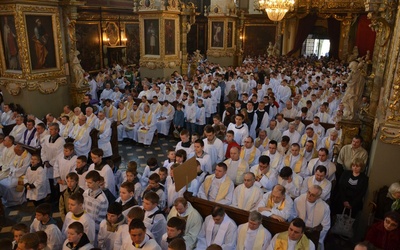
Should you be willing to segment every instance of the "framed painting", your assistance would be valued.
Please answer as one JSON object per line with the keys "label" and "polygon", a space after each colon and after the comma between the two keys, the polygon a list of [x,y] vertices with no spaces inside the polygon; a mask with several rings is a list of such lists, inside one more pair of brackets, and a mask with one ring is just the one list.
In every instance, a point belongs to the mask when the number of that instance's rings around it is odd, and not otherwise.
{"label": "framed painting", "polygon": [[244,40],[244,56],[250,55],[251,56],[261,55],[265,53],[269,42],[275,41],[277,27],[276,25],[254,24],[245,25],[244,34],[245,39]]}
{"label": "framed painting", "polygon": [[166,19],[165,22],[165,55],[174,55],[176,54],[175,47],[175,20],[173,19]]}
{"label": "framed painting", "polygon": [[144,20],[144,24],[145,50],[145,54],[148,55],[160,55],[159,32],[159,20],[157,19],[146,19]]}
{"label": "framed painting", "polygon": [[119,29],[118,25],[114,22],[108,22],[106,27],[106,31],[105,32],[109,40],[110,41],[108,41],[111,46],[115,46],[118,45],[119,41]]}
{"label": "framed painting", "polygon": [[30,63],[32,72],[37,71],[46,71],[59,68],[58,61],[58,53],[55,47],[57,36],[56,37],[57,31],[55,28],[55,15],[49,14],[30,14],[25,14],[26,30],[29,52]]}
{"label": "framed painting", "polygon": [[80,54],[81,63],[82,67],[85,71],[92,72],[102,69],[102,55],[101,44],[100,40],[101,36],[100,23],[96,22],[77,22],[75,27],[76,31],[76,47]]}
{"label": "framed painting", "polygon": [[16,31],[15,22],[15,17],[12,15],[0,15],[0,34],[3,51],[4,58],[2,64],[6,67],[3,67],[4,70],[21,71],[20,57],[20,53],[18,45],[18,36]]}
{"label": "framed painting", "polygon": [[222,22],[216,21],[218,22],[211,22],[211,47],[222,48],[224,47],[224,22],[220,21]]}
{"label": "framed painting", "polygon": [[139,29],[139,24],[137,23],[126,23],[125,26],[125,35],[127,40],[126,43],[126,52],[127,64],[129,65],[134,64],[138,64],[139,63],[140,55],[140,50]]}
{"label": "framed painting", "polygon": [[233,39],[234,35],[233,34],[234,30],[233,26],[233,22],[228,22],[227,35],[227,46],[228,48],[232,48],[233,46]]}

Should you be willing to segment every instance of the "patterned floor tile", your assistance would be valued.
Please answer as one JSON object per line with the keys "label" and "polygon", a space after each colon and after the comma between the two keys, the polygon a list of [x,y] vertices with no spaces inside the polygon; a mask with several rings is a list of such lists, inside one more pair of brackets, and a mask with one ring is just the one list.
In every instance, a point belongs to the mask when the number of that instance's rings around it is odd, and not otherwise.
{"label": "patterned floor tile", "polygon": [[21,222],[28,222],[32,221],[32,216],[24,216],[23,218],[22,216]]}
{"label": "patterned floor tile", "polygon": [[12,226],[7,226],[9,227],[3,227],[0,232],[1,233],[8,233],[12,231]]}
{"label": "patterned floor tile", "polygon": [[142,156],[138,156],[138,159],[144,159],[146,157]]}
{"label": "patterned floor tile", "polygon": [[153,154],[153,152],[152,151],[148,151],[148,152],[145,153],[147,154]]}
{"label": "patterned floor tile", "polygon": [[17,210],[13,211],[12,210],[9,214],[9,216],[15,216],[20,212]]}
{"label": "patterned floor tile", "polygon": [[160,157],[164,157],[166,155],[162,154],[159,154],[156,156]]}
{"label": "patterned floor tile", "polygon": [[127,156],[133,156],[135,154],[131,153],[127,153]]}

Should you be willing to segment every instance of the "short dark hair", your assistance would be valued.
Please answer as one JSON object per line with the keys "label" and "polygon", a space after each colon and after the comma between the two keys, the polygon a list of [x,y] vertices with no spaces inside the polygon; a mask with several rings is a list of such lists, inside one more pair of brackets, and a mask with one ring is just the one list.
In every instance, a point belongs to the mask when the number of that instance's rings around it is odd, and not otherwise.
{"label": "short dark hair", "polygon": [[95,182],[99,182],[101,180],[99,172],[95,171],[97,170],[91,170],[93,171],[89,171],[85,177],[86,180],[89,180],[90,179]]}
{"label": "short dark hair", "polygon": [[142,220],[136,219],[134,219],[130,222],[129,227],[129,231],[135,229],[143,229],[141,230],[146,231],[146,228]]}
{"label": "short dark hair", "polygon": [[156,158],[152,157],[147,160],[147,164],[149,167],[156,166],[158,163]]}
{"label": "short dark hair", "polygon": [[279,173],[279,176],[282,178],[287,178],[291,176],[292,176],[293,172],[293,170],[288,166],[284,166],[286,167],[283,167]]}
{"label": "short dark hair", "polygon": [[148,192],[144,195],[143,199],[147,200],[154,204],[158,204],[158,203],[160,199],[160,198],[158,194],[152,191],[149,192]]}
{"label": "short dark hair", "polygon": [[82,204],[84,203],[84,199],[83,194],[80,193],[80,192],[76,192],[72,194],[69,196],[69,200],[70,199],[74,201],[78,202],[78,204]]}
{"label": "short dark hair", "polygon": [[20,238],[18,243],[23,243],[25,244],[25,248],[30,249],[37,250],[39,246],[40,242],[40,240],[37,234],[35,233],[27,233]]}
{"label": "short dark hair", "polygon": [[315,172],[319,171],[319,172],[327,174],[327,168],[326,167],[322,165],[318,165],[315,170]]}
{"label": "short dark hair", "polygon": [[221,162],[217,164],[217,166],[223,168],[225,172],[226,170],[227,172],[228,167],[227,166],[224,162]]}
{"label": "short dark hair", "polygon": [[51,218],[52,213],[52,209],[51,204],[47,203],[43,203],[39,205],[38,205],[35,210],[36,213],[39,213],[43,215],[49,215]]}
{"label": "short dark hair", "polygon": [[100,157],[103,157],[104,153],[102,149],[98,148],[93,148],[90,153]]}
{"label": "short dark hair", "polygon": [[133,192],[134,194],[135,190],[135,184],[133,182],[129,182],[125,181],[127,182],[123,182],[120,187],[121,188],[125,188],[129,193]]}
{"label": "short dark hair", "polygon": [[180,238],[176,238],[172,240],[168,245],[168,249],[177,250],[186,250],[186,244],[184,239]]}
{"label": "short dark hair", "polygon": [[185,231],[186,225],[186,221],[178,217],[172,217],[168,220],[167,225],[169,227],[176,228],[176,229],[181,231],[181,235],[183,235]]}
{"label": "short dark hair", "polygon": [[133,206],[135,207],[132,207],[129,211],[127,215],[128,218],[133,219],[138,219],[142,221],[144,220],[145,213],[144,212],[142,208],[138,206]]}
{"label": "short dark hair", "polygon": [[28,233],[29,232],[29,228],[26,224],[22,223],[17,223],[19,224],[15,224],[12,228],[13,231],[21,231],[25,233]]}
{"label": "short dark hair", "polygon": [[202,139],[198,139],[194,142],[200,144],[202,148],[203,146],[204,148],[204,143]]}
{"label": "short dark hair", "polygon": [[302,229],[302,233],[304,233],[306,226],[304,221],[300,218],[295,218],[289,223],[292,224],[294,226]]}
{"label": "short dark hair", "polygon": [[157,183],[159,183],[161,179],[160,180],[160,175],[158,173],[154,173],[150,175],[148,179],[149,180],[151,180]]}
{"label": "short dark hair", "polygon": [[77,173],[73,172],[71,172],[67,174],[66,179],[71,179],[77,182],[79,181],[79,177]]}
{"label": "short dark hair", "polygon": [[269,164],[270,162],[270,157],[266,155],[261,155],[259,158],[259,162],[261,162],[263,164]]}
{"label": "short dark hair", "polygon": [[77,160],[81,160],[83,162],[87,163],[88,160],[86,156],[84,155],[80,155],[82,156],[78,156],[77,159]]}
{"label": "short dark hair", "polygon": [[39,243],[42,244],[47,245],[48,237],[46,233],[47,232],[42,231],[39,231],[35,232],[39,239]]}
{"label": "short dark hair", "polygon": [[212,217],[216,217],[219,216],[221,217],[225,215],[225,211],[223,207],[216,205],[218,206],[214,206],[212,210],[212,214],[211,212]]}
{"label": "short dark hair", "polygon": [[282,142],[286,142],[289,143],[290,139],[290,137],[285,135],[286,136],[282,136],[281,140]]}

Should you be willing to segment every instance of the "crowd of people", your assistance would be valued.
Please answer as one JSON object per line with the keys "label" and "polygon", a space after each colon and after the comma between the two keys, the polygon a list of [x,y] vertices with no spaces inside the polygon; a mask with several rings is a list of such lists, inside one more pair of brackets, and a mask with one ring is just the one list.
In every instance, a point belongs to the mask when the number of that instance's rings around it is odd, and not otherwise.
{"label": "crowd of people", "polygon": [[[168,79],[142,77],[136,69],[115,64],[94,76],[86,75],[90,88],[79,107],[65,106],[61,115],[47,114],[43,122],[32,115],[22,116],[9,104],[3,104],[1,118],[2,126],[15,125],[9,135],[0,134],[0,195],[6,207],[24,204],[28,200],[35,204],[35,219],[29,227],[21,222],[13,226],[14,240],[10,249],[200,249],[324,249],[324,240],[331,227],[331,216],[347,209],[354,219],[363,208],[363,198],[368,186],[368,177],[365,171],[369,153],[362,147],[363,137],[356,135],[350,145],[340,145],[342,133],[339,122],[349,112],[341,101],[345,95],[349,71],[346,64],[324,58],[248,57],[240,67],[223,67],[206,61],[200,62],[195,73],[191,77],[174,72]],[[150,157],[143,172],[139,172],[136,161],[129,162],[126,171],[121,171],[112,162],[111,126],[115,122],[117,126],[118,142],[150,147],[156,132],[160,136],[175,136],[180,139],[175,148],[169,150],[165,162]],[[395,249],[400,241],[399,233],[400,184],[395,182],[390,188],[382,223],[373,227],[366,239],[378,248]],[[203,220],[199,213],[183,196],[186,190],[203,199],[249,211],[248,223],[238,225],[229,217],[222,206],[214,207],[211,214]],[[175,191],[174,169],[192,157],[196,159],[197,174],[187,187]],[[263,215],[288,224],[288,231],[273,235],[261,224]],[[314,244],[304,233],[306,226],[311,228],[322,225],[318,245]],[[58,228],[52,214],[56,200],[63,223],[62,228]],[[98,148],[93,148],[90,133],[94,129],[98,131]],[[39,149],[40,154],[30,154],[24,145]],[[368,98],[364,97],[360,109],[368,110]],[[357,244],[358,249],[370,249],[370,243]]]}

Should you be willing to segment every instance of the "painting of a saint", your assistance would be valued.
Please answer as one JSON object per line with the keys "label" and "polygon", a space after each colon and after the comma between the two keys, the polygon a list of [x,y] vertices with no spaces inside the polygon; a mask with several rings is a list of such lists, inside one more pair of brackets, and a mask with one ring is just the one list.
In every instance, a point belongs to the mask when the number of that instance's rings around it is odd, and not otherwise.
{"label": "painting of a saint", "polygon": [[212,42],[211,47],[223,47],[223,35],[224,31],[223,28],[224,23],[222,22],[213,22],[212,25]]}
{"label": "painting of a saint", "polygon": [[82,68],[86,71],[90,72],[95,71],[101,69],[102,65],[101,49],[100,40],[100,23],[76,23],[76,36],[77,40],[76,45],[77,50],[80,52],[80,56]]}
{"label": "painting of a saint", "polygon": [[140,52],[139,29],[139,24],[135,23],[130,23],[125,25],[125,34],[127,39],[126,44],[126,52],[127,64],[139,64]]}
{"label": "painting of a saint", "polygon": [[158,55],[160,54],[159,49],[159,21],[156,19],[150,19],[144,21],[145,31],[145,54],[152,55]]}
{"label": "painting of a saint", "polygon": [[175,53],[175,20],[165,20],[165,54],[168,55],[174,55]]}
{"label": "painting of a saint", "polygon": [[17,42],[17,38],[15,26],[15,18],[11,15],[6,15],[1,17],[1,30],[5,61],[6,69],[11,70],[21,70],[18,45]]}
{"label": "painting of a saint", "polygon": [[37,70],[57,67],[56,60],[54,37],[52,20],[52,16],[38,15],[26,15],[27,33],[28,33],[30,54],[32,69]]}

